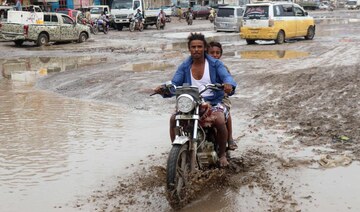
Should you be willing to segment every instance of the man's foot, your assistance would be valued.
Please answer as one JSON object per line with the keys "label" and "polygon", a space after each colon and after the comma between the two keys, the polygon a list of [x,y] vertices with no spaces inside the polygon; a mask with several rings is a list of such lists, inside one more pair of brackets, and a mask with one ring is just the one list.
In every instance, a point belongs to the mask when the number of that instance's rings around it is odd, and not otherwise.
{"label": "man's foot", "polygon": [[230,140],[229,142],[228,140],[228,149],[231,150],[236,150],[238,147],[235,141],[234,140]]}
{"label": "man's foot", "polygon": [[229,162],[227,160],[226,156],[222,156],[222,158],[221,156],[219,160],[220,166],[221,167],[225,167],[229,166]]}

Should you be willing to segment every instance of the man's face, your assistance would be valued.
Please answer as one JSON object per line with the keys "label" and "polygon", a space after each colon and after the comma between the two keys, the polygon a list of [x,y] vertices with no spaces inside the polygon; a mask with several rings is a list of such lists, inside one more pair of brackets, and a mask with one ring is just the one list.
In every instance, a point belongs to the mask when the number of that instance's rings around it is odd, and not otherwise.
{"label": "man's face", "polygon": [[193,40],[190,42],[189,49],[190,53],[192,58],[194,59],[198,59],[204,57],[205,48],[204,43],[202,40]]}

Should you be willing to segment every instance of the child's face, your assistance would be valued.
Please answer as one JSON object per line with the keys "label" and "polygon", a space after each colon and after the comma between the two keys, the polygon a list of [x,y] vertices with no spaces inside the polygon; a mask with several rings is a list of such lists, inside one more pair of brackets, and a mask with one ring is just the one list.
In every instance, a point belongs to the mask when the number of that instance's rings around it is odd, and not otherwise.
{"label": "child's face", "polygon": [[220,59],[221,57],[221,49],[219,47],[215,46],[209,48],[209,53],[212,57],[216,59]]}

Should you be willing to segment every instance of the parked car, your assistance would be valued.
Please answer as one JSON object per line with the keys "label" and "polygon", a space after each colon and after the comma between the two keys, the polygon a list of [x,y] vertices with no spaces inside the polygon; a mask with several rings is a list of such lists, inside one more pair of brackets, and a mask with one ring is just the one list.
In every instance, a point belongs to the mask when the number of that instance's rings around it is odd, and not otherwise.
{"label": "parked car", "polygon": [[224,6],[218,8],[218,11],[215,19],[214,28],[217,32],[220,31],[225,31],[240,32],[240,28],[242,21],[245,7],[235,6]]}
{"label": "parked car", "polygon": [[259,3],[247,4],[243,18],[243,24],[240,30],[240,37],[246,40],[247,44],[254,44],[256,40],[274,40],[276,44],[282,44],[287,39],[299,37],[303,37],[308,40],[312,40],[315,34],[315,22],[313,17],[309,16],[307,12],[299,5],[291,2],[265,2]]}
{"label": "parked car", "polygon": [[193,19],[199,18],[203,18],[208,19],[208,18],[210,14],[210,8],[206,6],[195,6],[192,8],[193,12]]}
{"label": "parked car", "polygon": [[325,4],[321,3],[320,3],[318,7],[320,10],[328,10],[329,6]]}
{"label": "parked car", "polygon": [[[37,46],[41,46],[46,45],[50,42],[67,42],[76,41],[80,43],[84,42],[88,39],[90,35],[90,31],[89,27],[82,24],[77,23],[70,17],[64,14],[58,13],[39,13],[36,20],[26,19],[22,20],[22,17],[28,17],[33,15],[33,12],[21,11],[8,11],[9,18],[7,23],[3,23],[1,27],[1,32],[5,40],[12,41],[14,42],[16,46],[20,46],[26,41],[30,41],[34,42]],[[10,22],[12,18],[13,16],[14,22]],[[22,22],[19,22],[20,19]]]}

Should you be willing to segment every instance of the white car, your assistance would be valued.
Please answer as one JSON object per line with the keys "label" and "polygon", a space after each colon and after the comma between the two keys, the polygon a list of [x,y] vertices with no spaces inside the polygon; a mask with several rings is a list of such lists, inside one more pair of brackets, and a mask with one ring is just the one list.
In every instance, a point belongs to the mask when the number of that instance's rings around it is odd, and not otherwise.
{"label": "white car", "polygon": [[329,6],[325,4],[321,4],[317,7],[321,10],[328,10]]}

